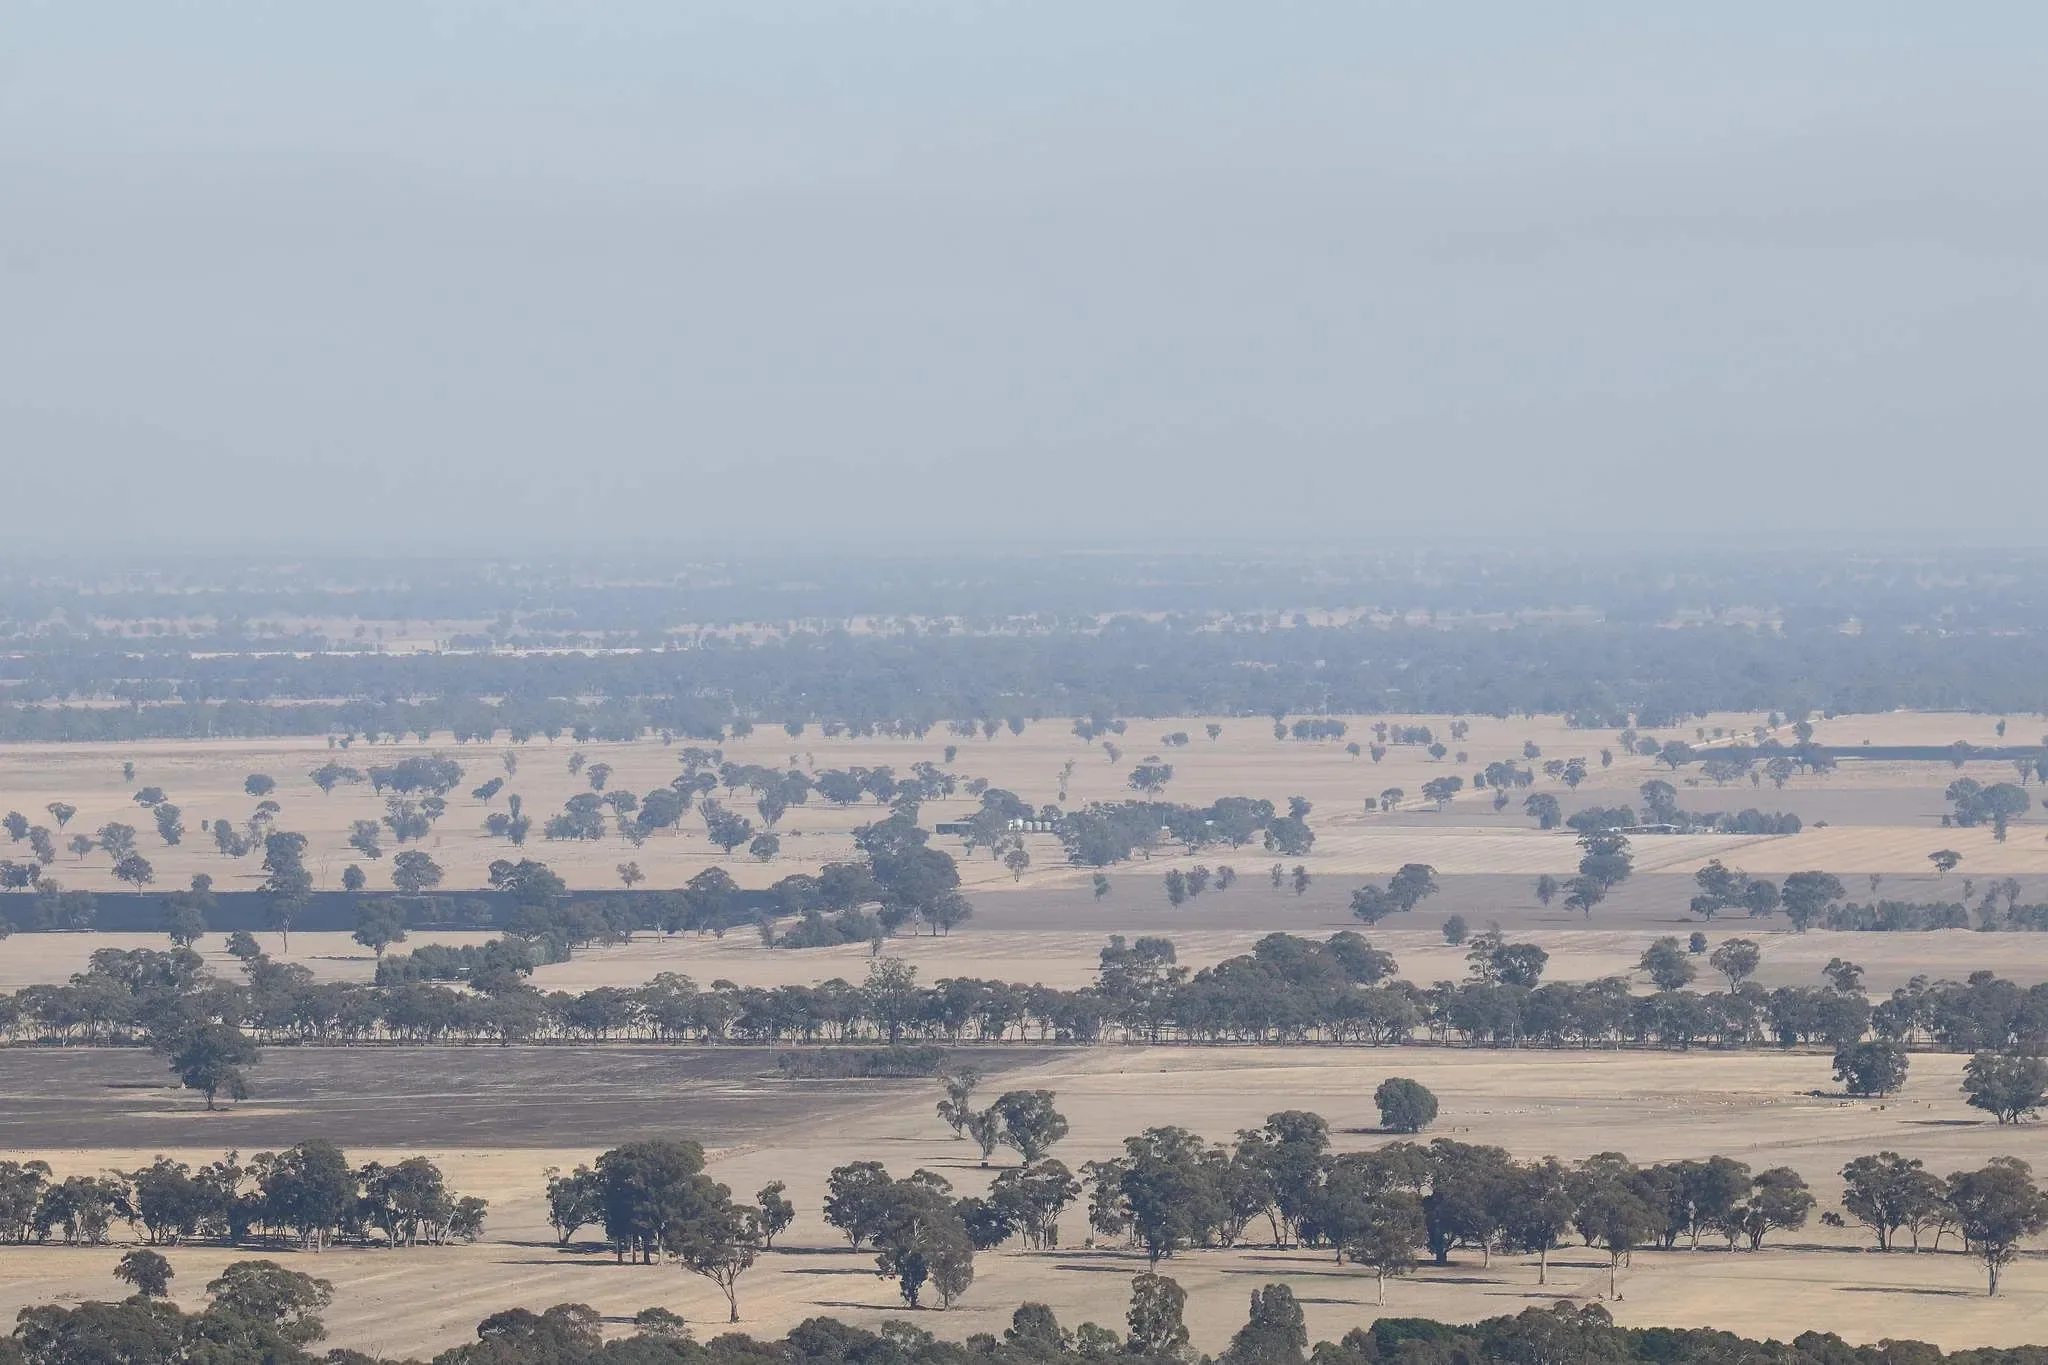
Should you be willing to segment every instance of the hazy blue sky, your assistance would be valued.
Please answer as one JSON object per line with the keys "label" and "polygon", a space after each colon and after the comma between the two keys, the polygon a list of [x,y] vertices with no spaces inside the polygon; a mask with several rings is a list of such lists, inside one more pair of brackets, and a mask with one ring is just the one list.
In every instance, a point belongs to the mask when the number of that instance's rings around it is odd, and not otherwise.
{"label": "hazy blue sky", "polygon": [[864,3],[352,0],[321,4],[13,0],[0,24],[0,442],[9,539],[504,546],[547,541],[1094,544],[1412,540],[1444,529],[1504,540],[1887,533],[1933,527],[1958,540],[2042,543],[2048,464],[2048,6],[2031,3],[1549,4]]}

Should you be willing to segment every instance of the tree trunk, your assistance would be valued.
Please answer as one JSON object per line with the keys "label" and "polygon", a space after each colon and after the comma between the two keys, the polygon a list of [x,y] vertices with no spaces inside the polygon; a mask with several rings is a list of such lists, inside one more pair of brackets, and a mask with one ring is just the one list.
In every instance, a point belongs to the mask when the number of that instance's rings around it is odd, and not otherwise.
{"label": "tree trunk", "polygon": [[1614,1251],[1610,1251],[1610,1298],[1618,1298],[1618,1288],[1617,1283],[1618,1275],[1619,1253]]}
{"label": "tree trunk", "polygon": [[1539,1285],[1547,1285],[1547,1245],[1539,1247]]}

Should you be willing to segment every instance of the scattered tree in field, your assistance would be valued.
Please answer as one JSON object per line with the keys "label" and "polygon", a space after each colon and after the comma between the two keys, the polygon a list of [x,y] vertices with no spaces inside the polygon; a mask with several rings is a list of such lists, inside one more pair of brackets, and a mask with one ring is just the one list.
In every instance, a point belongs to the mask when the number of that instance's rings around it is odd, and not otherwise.
{"label": "scattered tree in field", "polygon": [[1416,1133],[1434,1121],[1438,1113],[1438,1102],[1432,1092],[1411,1078],[1392,1077],[1382,1081],[1375,1091],[1374,1100],[1380,1112],[1382,1129],[1400,1133]]}
{"label": "scattered tree in field", "polygon": [[359,865],[351,863],[344,868],[341,879],[343,890],[350,892],[362,892],[367,884],[367,875]]}
{"label": "scattered tree in field", "polygon": [[293,1346],[306,1347],[326,1336],[326,1328],[319,1315],[332,1301],[334,1289],[329,1281],[286,1269],[269,1259],[230,1263],[206,1288],[216,1311],[268,1327]]}
{"label": "scattered tree in field", "polygon": [[259,1061],[257,1045],[231,1023],[206,1023],[158,1044],[156,1049],[168,1055],[170,1068],[185,1088],[204,1093],[208,1111],[215,1109],[217,1096],[223,1092],[236,1101],[247,1098],[248,1090],[244,1069]]}
{"label": "scattered tree in field", "polygon": [[1882,1097],[1896,1092],[1904,1085],[1909,1065],[1907,1054],[1898,1044],[1885,1038],[1857,1042],[1844,1042],[1838,1046],[1834,1055],[1834,1076],[1851,1096]]}
{"label": "scattered tree in field", "polygon": [[629,891],[645,879],[645,875],[635,860],[618,863],[615,869],[621,883]]}
{"label": "scattered tree in field", "polygon": [[407,895],[418,895],[439,885],[443,878],[443,869],[426,853],[419,850],[408,850],[399,853],[393,861],[392,882],[396,889]]}
{"label": "scattered tree in field", "polygon": [[166,899],[162,909],[161,922],[164,931],[175,945],[182,948],[191,948],[207,931],[206,921],[199,897],[180,894]]}
{"label": "scattered tree in field", "polygon": [[634,1316],[632,1322],[637,1335],[665,1342],[679,1343],[691,1343],[693,1339],[687,1319],[672,1310],[657,1305],[639,1310]]}
{"label": "scattered tree in field", "polygon": [[956,1140],[965,1136],[966,1127],[976,1113],[971,1104],[971,1098],[981,1079],[980,1073],[971,1067],[940,1077],[947,1096],[937,1104],[937,1115],[952,1128]]}
{"label": "scattered tree in field", "polygon": [[1110,879],[1106,873],[1097,872],[1092,875],[1091,883],[1093,896],[1095,900],[1099,901],[1109,895],[1111,888]]}
{"label": "scattered tree in field", "polygon": [[1311,884],[1311,877],[1304,865],[1298,864],[1292,870],[1290,877],[1290,884],[1294,893],[1298,897],[1304,894]]}
{"label": "scattered tree in field", "polygon": [[1874,1231],[1880,1252],[1892,1250],[1900,1228],[1909,1229],[1917,1252],[1919,1230],[1936,1222],[1946,1209],[1946,1195],[1942,1182],[1924,1169],[1921,1161],[1888,1150],[1850,1161],[1840,1172],[1844,1182],[1843,1207],[1848,1214]]}
{"label": "scattered tree in field", "polygon": [[1304,1315],[1290,1287],[1275,1283],[1252,1292],[1249,1319],[1234,1336],[1222,1359],[1225,1365],[1302,1365],[1308,1343]]}
{"label": "scattered tree in field", "polygon": [[1507,942],[1499,929],[1494,928],[1471,939],[1467,959],[1473,982],[1533,989],[1539,985],[1549,954],[1536,944]]}
{"label": "scattered tree in field", "polygon": [[62,801],[56,801],[48,804],[45,808],[56,822],[60,832],[77,813],[77,808],[72,804]]}
{"label": "scattered tree in field", "polygon": [[729,1304],[729,1322],[739,1322],[737,1281],[755,1263],[763,1244],[758,1211],[732,1203],[728,1188],[702,1177],[708,1187],[690,1216],[667,1226],[662,1234],[683,1267],[717,1284]]}
{"label": "scattered tree in field", "polygon": [[112,870],[116,878],[138,889],[154,881],[154,872],[151,863],[138,853],[130,853],[116,862]]}
{"label": "scattered tree in field", "polygon": [[330,795],[337,785],[357,785],[365,780],[365,776],[360,770],[331,761],[311,771],[308,776],[324,795]]}
{"label": "scattered tree in field", "polygon": [[1173,778],[1174,772],[1172,765],[1149,758],[1133,768],[1128,777],[1128,784],[1132,790],[1154,795],[1162,791]]}
{"label": "scattered tree in field", "polygon": [[1128,1331],[1125,1348],[1129,1353],[1143,1359],[1176,1360],[1185,1358],[1189,1345],[1189,1332],[1184,1320],[1187,1293],[1173,1279],[1148,1271],[1135,1276],[1131,1282],[1131,1300],[1126,1318]]}
{"label": "scattered tree in field", "polygon": [[956,1202],[949,1198],[950,1183],[923,1169],[902,1180],[893,1180],[878,1162],[856,1162],[830,1172],[825,1210],[826,1222],[844,1231],[856,1248],[868,1241],[877,1252],[877,1276],[895,1279],[905,1303],[915,1308],[927,1285],[937,1291],[942,1307],[950,1305],[972,1283],[974,1245]]}
{"label": "scattered tree in field", "polygon": [[248,796],[261,799],[268,796],[277,789],[275,780],[266,774],[252,773],[245,778],[243,789]]}
{"label": "scattered tree in field", "polygon": [[1580,832],[1577,841],[1583,853],[1578,868],[1580,877],[1589,878],[1599,883],[1604,893],[1627,880],[1632,871],[1632,851],[1628,837],[1612,829],[1585,829]]}
{"label": "scattered tree in field", "polygon": [[1373,1269],[1377,1283],[1378,1304],[1386,1305],[1386,1280],[1408,1274],[1417,1263],[1416,1248],[1428,1240],[1427,1221],[1421,1201],[1408,1191],[1389,1191],[1363,1205],[1363,1216],[1346,1228],[1342,1243],[1343,1253],[1354,1263]]}
{"label": "scattered tree in field", "polygon": [[1572,1186],[1572,1174],[1555,1157],[1548,1157],[1516,1169],[1503,1206],[1505,1215],[1502,1230],[1509,1245],[1526,1252],[1536,1252],[1539,1262],[1538,1285],[1547,1285],[1547,1256],[1571,1230],[1577,1205]]}
{"label": "scattered tree in field", "polygon": [[772,1249],[773,1238],[785,1230],[794,1222],[795,1207],[786,1197],[786,1183],[776,1180],[763,1187],[756,1196],[763,1248]]}
{"label": "scattered tree in field", "polygon": [[566,1246],[582,1227],[600,1223],[604,1220],[603,1190],[597,1174],[588,1166],[578,1166],[574,1171],[566,1174],[553,1167],[547,1168],[545,1193],[549,1209],[549,1221],[561,1245]]}
{"label": "scattered tree in field", "polygon": [[[97,847],[117,861],[135,852],[136,848],[136,832],[133,826],[118,822],[109,822],[97,831]],[[25,837],[27,827],[24,821],[23,832]]]}
{"label": "scattered tree in field", "polygon": [[1525,797],[1524,808],[1529,818],[1536,820],[1540,828],[1546,830],[1558,828],[1563,822],[1562,808],[1554,795],[1547,793],[1535,793]]}
{"label": "scattered tree in field", "polygon": [[373,900],[359,905],[352,937],[355,942],[370,949],[380,958],[391,944],[406,940],[406,932],[403,921],[396,907],[384,900]]}
{"label": "scattered tree in field", "polygon": [[1665,936],[1657,939],[1642,953],[1637,968],[1647,974],[1660,991],[1676,991],[1691,983],[1697,977],[1697,968],[1683,949],[1675,936]]}
{"label": "scattered tree in field", "polygon": [[145,1248],[138,1248],[124,1254],[116,1266],[114,1277],[132,1286],[136,1294],[143,1298],[160,1299],[168,1296],[170,1282],[175,1273],[169,1261],[158,1252]]}
{"label": "scattered tree in field", "polygon": [[2048,1094],[2048,1062],[2038,1057],[1979,1052],[1967,1063],[1961,1088],[1968,1105],[1992,1113],[2000,1125],[2017,1122],[2035,1116]]}
{"label": "scattered tree in field", "polygon": [[754,837],[753,823],[745,817],[725,809],[719,801],[706,799],[699,808],[710,841],[719,846],[728,857],[736,847],[747,843]]}
{"label": "scattered tree in field", "polygon": [[1589,1243],[1605,1250],[1609,1257],[1610,1281],[1609,1297],[1619,1300],[1618,1269],[1621,1260],[1637,1247],[1653,1243],[1659,1236],[1665,1221],[1630,1181],[1600,1179],[1590,1182],[1574,1224]]}
{"label": "scattered tree in field", "polygon": [[353,822],[348,844],[364,856],[373,860],[381,859],[383,852],[380,841],[382,831],[376,822],[368,820],[358,820]]}
{"label": "scattered tree in field", "polygon": [[1746,1238],[1752,1251],[1760,1250],[1766,1236],[1773,1231],[1798,1229],[1804,1227],[1816,1203],[1803,1178],[1790,1168],[1780,1167],[1765,1170],[1754,1177],[1751,1194],[1747,1203],[1731,1210],[1722,1220],[1721,1228],[1732,1246],[1738,1237]]}
{"label": "scattered tree in field", "polygon": [[1008,1091],[994,1102],[991,1110],[998,1118],[1000,1143],[1016,1150],[1026,1165],[1036,1162],[1055,1144],[1068,1134],[1068,1122],[1055,1108],[1053,1091],[1041,1090]]}
{"label": "scattered tree in field", "polygon": [[267,896],[267,916],[283,937],[285,950],[289,952],[289,929],[310,897],[313,878],[302,862],[307,839],[296,832],[278,831],[265,835],[263,868],[267,875],[259,889]]}
{"label": "scattered tree in field", "polygon": [[1822,969],[1822,974],[1827,980],[1831,989],[1841,994],[1858,995],[1863,994],[1863,968],[1854,962],[1838,957],[1832,957]]}
{"label": "scattered tree in field", "polygon": [[[1803,933],[1825,916],[1828,905],[1842,898],[1846,891],[1839,879],[1830,874],[1816,871],[1793,873],[1785,879],[1781,893],[1782,904],[1795,929]],[[1872,896],[1876,895],[1876,887],[1873,883]]]}
{"label": "scattered tree in field", "polygon": [[1446,918],[1442,927],[1443,938],[1448,945],[1457,946],[1464,944],[1469,934],[1469,926],[1463,915],[1453,914]]}
{"label": "scattered tree in field", "polygon": [[2036,1187],[2029,1164],[2015,1157],[2001,1155],[1977,1171],[1952,1173],[1947,1182],[1947,1199],[1966,1244],[1987,1267],[1989,1296],[1996,1296],[2003,1268],[2017,1258],[2019,1242],[2048,1228],[2048,1197]]}
{"label": "scattered tree in field", "polygon": [[1942,849],[1928,855],[1928,859],[1935,867],[1939,876],[1945,876],[1956,868],[1963,859],[1963,855],[1953,850]]}
{"label": "scattered tree in field", "polygon": [[1738,938],[1725,941],[1709,955],[1709,965],[1728,979],[1730,992],[1735,991],[1756,972],[1761,960],[1761,950],[1753,940]]}

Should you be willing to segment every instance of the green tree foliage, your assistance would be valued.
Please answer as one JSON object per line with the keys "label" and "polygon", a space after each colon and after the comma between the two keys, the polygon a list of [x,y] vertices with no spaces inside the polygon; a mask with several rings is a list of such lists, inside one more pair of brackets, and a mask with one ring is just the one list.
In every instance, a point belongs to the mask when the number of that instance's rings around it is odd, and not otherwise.
{"label": "green tree foliage", "polygon": [[1148,1271],[1133,1277],[1131,1284],[1131,1301],[1126,1317],[1128,1332],[1125,1344],[1130,1354],[1151,1359],[1181,1359],[1190,1353],[1189,1333],[1185,1323],[1186,1293],[1174,1279]]}
{"label": "green tree foliage", "polygon": [[1987,1267],[1988,1295],[1996,1296],[2003,1268],[2017,1258],[2020,1242],[2048,1227],[2048,1197],[2036,1187],[2029,1164],[2017,1157],[2000,1156],[1977,1171],[1955,1172],[1947,1181],[1946,1196],[1967,1245]]}
{"label": "green tree foliage", "polygon": [[406,895],[418,895],[439,886],[443,878],[443,871],[431,856],[420,850],[407,850],[399,853],[394,860],[392,872],[392,883],[397,890]]}
{"label": "green tree foliage", "polygon": [[214,1311],[264,1326],[292,1345],[302,1347],[324,1338],[327,1332],[319,1314],[331,1303],[334,1291],[330,1282],[285,1268],[270,1260],[233,1262],[206,1286]]}
{"label": "green tree foliage", "polygon": [[1691,983],[1697,977],[1697,968],[1676,937],[1664,936],[1655,940],[1642,954],[1638,963],[1638,969],[1646,974],[1660,991],[1677,991]]}
{"label": "green tree foliage", "polygon": [[1380,1113],[1382,1128],[1392,1132],[1415,1133],[1434,1121],[1438,1112],[1438,1103],[1435,1096],[1425,1087],[1411,1078],[1391,1077],[1381,1082],[1374,1092],[1374,1102]]}
{"label": "green tree foliage", "polygon": [[1051,1147],[1068,1134],[1068,1121],[1054,1108],[1054,1094],[1047,1089],[1008,1091],[995,1101],[992,1107],[999,1123],[999,1142],[1018,1151],[1021,1160],[1028,1165],[1041,1159]]}
{"label": "green tree foliage", "polygon": [[763,1187],[755,1196],[763,1248],[772,1248],[773,1239],[793,1223],[795,1216],[795,1207],[786,1196],[786,1184],[781,1181],[774,1181]]}
{"label": "green tree foliage", "polygon": [[362,903],[357,909],[355,927],[352,936],[355,942],[370,949],[380,958],[391,945],[406,940],[406,930],[403,917],[396,906],[385,900],[372,900]]}
{"label": "green tree foliage", "polygon": [[1838,1045],[1834,1058],[1834,1076],[1852,1096],[1880,1097],[1894,1093],[1903,1087],[1909,1066],[1908,1056],[1896,1042],[1884,1039],[1872,1039],[1860,1042],[1844,1042]]}
{"label": "green tree foliage", "polygon": [[157,1251],[141,1248],[124,1253],[114,1271],[115,1277],[131,1285],[137,1295],[146,1298],[162,1299],[168,1296],[170,1282],[175,1273],[169,1261]]}
{"label": "green tree foliage", "polygon": [[1725,941],[1710,954],[1708,960],[1711,967],[1727,978],[1731,992],[1737,990],[1754,974],[1761,962],[1761,949],[1753,940],[1738,938]]}
{"label": "green tree foliage", "polygon": [[222,1093],[239,1102],[249,1094],[245,1069],[260,1060],[256,1043],[232,1023],[204,1022],[160,1043],[157,1048],[169,1058],[170,1068],[185,1088],[204,1093],[208,1110],[215,1109],[217,1096]]}
{"label": "green tree foliage", "polygon": [[2048,1093],[2048,1062],[2039,1057],[1979,1052],[1967,1062],[1961,1087],[1968,1105],[1992,1113],[1999,1124],[2014,1123],[2036,1115]]}

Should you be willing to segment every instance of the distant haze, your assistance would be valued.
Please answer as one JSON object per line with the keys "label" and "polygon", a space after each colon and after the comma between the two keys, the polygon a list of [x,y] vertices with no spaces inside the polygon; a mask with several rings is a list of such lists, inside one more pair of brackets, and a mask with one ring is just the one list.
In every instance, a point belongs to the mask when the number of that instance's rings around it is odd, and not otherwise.
{"label": "distant haze", "polygon": [[11,544],[508,548],[522,543],[1054,547],[1477,541],[1673,545],[1712,539],[2042,541],[2048,350],[2048,6],[1616,4],[782,3],[778,0],[287,4],[16,0],[0,28],[0,448]]}

